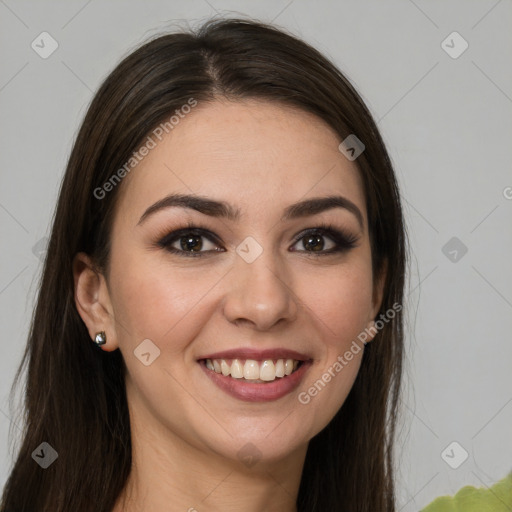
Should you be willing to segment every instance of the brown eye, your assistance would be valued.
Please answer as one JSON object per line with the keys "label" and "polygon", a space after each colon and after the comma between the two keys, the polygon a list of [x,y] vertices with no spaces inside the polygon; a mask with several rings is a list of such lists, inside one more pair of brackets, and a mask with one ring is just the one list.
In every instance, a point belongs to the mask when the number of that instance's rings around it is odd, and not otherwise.
{"label": "brown eye", "polygon": [[309,229],[303,232],[297,237],[294,245],[301,244],[304,249],[294,249],[294,251],[308,253],[316,256],[327,255],[335,253],[339,253],[347,251],[355,247],[358,237],[338,230],[330,226],[322,226],[317,228]]}
{"label": "brown eye", "polygon": [[325,243],[324,242],[324,235],[307,235],[301,239],[303,244],[304,248],[309,251],[323,251]]}
{"label": "brown eye", "polygon": [[214,235],[203,229],[197,228],[185,228],[170,233],[163,237],[158,243],[159,246],[170,252],[184,256],[203,256],[204,253],[219,252],[223,251],[215,240]]}
{"label": "brown eye", "polygon": [[191,251],[196,252],[200,251],[203,245],[202,236],[194,235],[190,235],[188,236],[183,236],[179,238],[181,249],[185,251]]}

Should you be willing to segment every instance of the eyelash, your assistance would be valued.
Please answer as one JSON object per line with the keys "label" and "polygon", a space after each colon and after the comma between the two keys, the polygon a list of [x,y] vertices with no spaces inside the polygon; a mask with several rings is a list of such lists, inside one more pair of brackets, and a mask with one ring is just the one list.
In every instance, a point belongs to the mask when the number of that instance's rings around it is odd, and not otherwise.
{"label": "eyelash", "polygon": [[[353,248],[357,245],[358,237],[347,233],[336,228],[332,225],[327,223],[322,223],[316,227],[304,230],[294,239],[293,246],[307,236],[311,235],[326,236],[330,237],[336,246],[326,251],[324,250],[318,252],[303,250],[293,252],[302,252],[315,257],[331,255],[337,253],[346,252]],[[200,226],[189,223],[187,227],[176,230],[166,234],[157,242],[158,246],[174,254],[186,257],[204,257],[206,254],[214,252],[225,252],[223,251],[214,251],[210,250],[204,251],[186,251],[169,246],[186,235],[203,236],[213,243],[220,245],[219,239],[207,229]]]}

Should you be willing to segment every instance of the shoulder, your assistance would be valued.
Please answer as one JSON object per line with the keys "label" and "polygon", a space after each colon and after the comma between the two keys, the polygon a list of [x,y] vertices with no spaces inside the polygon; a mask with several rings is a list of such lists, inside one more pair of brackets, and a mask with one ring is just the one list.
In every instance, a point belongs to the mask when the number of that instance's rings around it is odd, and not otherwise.
{"label": "shoulder", "polygon": [[512,509],[512,471],[509,475],[489,488],[484,487],[476,488],[472,486],[466,486],[462,488],[453,496],[443,496],[436,499],[420,512],[510,512]]}

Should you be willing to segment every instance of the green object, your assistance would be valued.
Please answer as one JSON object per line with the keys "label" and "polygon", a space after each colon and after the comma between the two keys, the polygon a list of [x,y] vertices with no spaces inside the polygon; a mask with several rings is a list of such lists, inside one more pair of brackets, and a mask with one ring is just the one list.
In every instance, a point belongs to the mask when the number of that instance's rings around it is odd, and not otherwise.
{"label": "green object", "polygon": [[458,491],[455,496],[443,496],[437,498],[420,512],[512,512],[512,471],[508,476],[498,482],[490,488],[483,487],[477,488],[470,486],[465,486]]}

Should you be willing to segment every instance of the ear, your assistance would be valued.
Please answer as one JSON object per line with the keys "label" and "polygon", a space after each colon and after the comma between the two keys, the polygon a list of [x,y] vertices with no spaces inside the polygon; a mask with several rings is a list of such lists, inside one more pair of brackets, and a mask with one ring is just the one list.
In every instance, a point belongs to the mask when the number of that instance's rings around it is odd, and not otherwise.
{"label": "ear", "polygon": [[75,303],[78,311],[88,330],[91,339],[94,340],[97,333],[104,330],[107,338],[107,343],[101,346],[102,349],[109,352],[118,348],[113,311],[110,296],[105,278],[101,273],[97,271],[91,259],[87,254],[80,252],[75,255],[73,262],[74,290]]}
{"label": "ear", "polygon": [[373,288],[372,304],[369,322],[369,332],[371,332],[368,341],[370,341],[374,338],[377,333],[377,331],[374,326],[375,322],[374,320],[378,313],[382,304],[384,289],[385,284],[388,270],[388,262],[386,258],[383,263],[380,272],[374,277]]}

